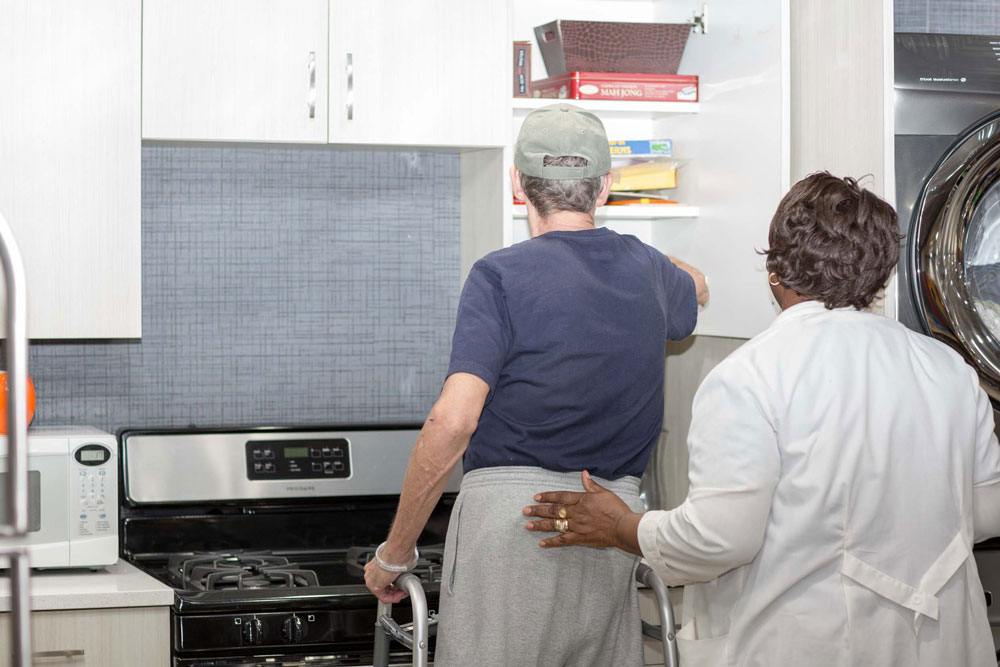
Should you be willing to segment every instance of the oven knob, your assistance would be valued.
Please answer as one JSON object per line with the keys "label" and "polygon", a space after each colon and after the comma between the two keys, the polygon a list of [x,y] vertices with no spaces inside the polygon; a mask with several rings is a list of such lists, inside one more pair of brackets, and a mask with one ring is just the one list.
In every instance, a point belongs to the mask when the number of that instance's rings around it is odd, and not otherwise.
{"label": "oven knob", "polygon": [[243,634],[244,644],[255,645],[259,645],[262,640],[262,623],[258,618],[247,619],[243,626]]}
{"label": "oven knob", "polygon": [[284,621],[282,628],[282,637],[287,642],[295,643],[300,641],[303,637],[303,625],[301,619],[296,616],[291,616]]}

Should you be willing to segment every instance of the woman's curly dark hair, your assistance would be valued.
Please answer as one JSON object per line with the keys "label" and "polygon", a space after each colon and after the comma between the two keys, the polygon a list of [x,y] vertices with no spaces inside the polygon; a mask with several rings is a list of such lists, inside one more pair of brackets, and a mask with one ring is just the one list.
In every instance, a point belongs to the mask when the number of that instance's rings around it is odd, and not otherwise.
{"label": "woman's curly dark hair", "polygon": [[899,257],[900,239],[896,212],[888,203],[862,187],[852,178],[838,178],[825,171],[812,174],[795,184],[780,202],[770,225],[766,264],[768,271],[775,274],[782,284],[804,297],[822,301],[828,309],[850,306],[860,310],[869,306],[887,281]]}

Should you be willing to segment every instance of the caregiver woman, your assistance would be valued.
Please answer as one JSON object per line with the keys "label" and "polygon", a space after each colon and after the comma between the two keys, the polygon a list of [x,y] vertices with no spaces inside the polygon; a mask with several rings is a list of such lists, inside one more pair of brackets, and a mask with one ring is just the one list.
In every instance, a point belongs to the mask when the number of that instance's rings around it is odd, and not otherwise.
{"label": "caregiver woman", "polygon": [[887,281],[898,256],[897,220],[891,206],[849,179],[818,172],[797,183],[781,201],[771,223],[766,261],[771,288],[782,311],[771,327],[738,349],[709,374],[695,396],[688,444],[690,489],[684,504],[673,510],[633,514],[616,496],[583,475],[587,493],[555,492],[540,494],[524,514],[543,518],[528,523],[528,530],[565,532],[541,542],[543,547],[613,546],[644,557],[668,585],[685,585],[679,644],[683,666],[996,666],[982,588],[971,551],[974,542],[1000,533],[1000,456],[991,407],[974,371],[952,350],[885,317],[864,311]]}

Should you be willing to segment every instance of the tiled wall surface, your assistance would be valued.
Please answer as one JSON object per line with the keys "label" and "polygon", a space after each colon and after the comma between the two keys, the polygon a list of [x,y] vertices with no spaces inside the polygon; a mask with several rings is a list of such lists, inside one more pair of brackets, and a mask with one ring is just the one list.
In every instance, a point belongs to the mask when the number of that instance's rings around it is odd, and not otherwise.
{"label": "tiled wall surface", "polygon": [[459,170],[458,155],[337,150],[306,147],[145,146],[142,154],[143,340],[33,344],[29,368],[39,393],[35,425],[88,424],[113,431],[122,427],[356,423],[421,421],[439,392],[446,367],[459,290]]}
{"label": "tiled wall surface", "polygon": [[895,0],[894,7],[895,32],[949,33],[958,34],[1000,34],[1000,0]]}

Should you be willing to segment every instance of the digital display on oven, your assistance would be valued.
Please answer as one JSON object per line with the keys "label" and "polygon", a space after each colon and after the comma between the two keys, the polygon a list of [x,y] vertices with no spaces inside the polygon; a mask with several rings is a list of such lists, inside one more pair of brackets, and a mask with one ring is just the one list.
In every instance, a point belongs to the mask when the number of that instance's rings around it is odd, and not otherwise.
{"label": "digital display on oven", "polygon": [[102,462],[105,460],[106,454],[103,450],[96,449],[92,450],[85,449],[80,451],[80,462]]}
{"label": "digital display on oven", "polygon": [[309,456],[309,447],[286,447],[284,450],[284,454],[285,458],[304,458]]}

